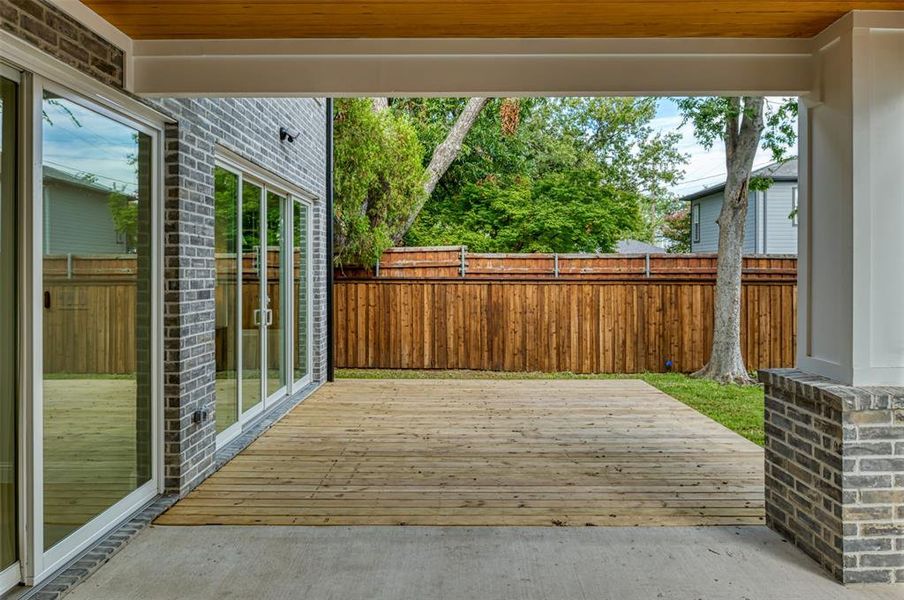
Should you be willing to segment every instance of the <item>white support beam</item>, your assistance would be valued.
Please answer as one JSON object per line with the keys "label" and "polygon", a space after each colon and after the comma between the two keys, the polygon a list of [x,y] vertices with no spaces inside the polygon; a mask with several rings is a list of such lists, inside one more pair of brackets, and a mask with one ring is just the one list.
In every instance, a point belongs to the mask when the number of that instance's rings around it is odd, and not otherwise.
{"label": "white support beam", "polygon": [[815,65],[820,101],[803,103],[801,113],[801,187],[799,251],[799,311],[798,362],[801,369],[856,386],[904,384],[904,257],[900,242],[904,228],[904,170],[900,164],[904,152],[904,12],[852,13],[816,37]]}
{"label": "white support beam", "polygon": [[791,39],[598,39],[331,40],[234,40],[134,41],[132,63],[135,93],[157,96],[344,96],[367,95],[415,96],[472,95],[509,96],[552,95],[728,95],[740,94],[807,95],[813,89],[812,40]]}

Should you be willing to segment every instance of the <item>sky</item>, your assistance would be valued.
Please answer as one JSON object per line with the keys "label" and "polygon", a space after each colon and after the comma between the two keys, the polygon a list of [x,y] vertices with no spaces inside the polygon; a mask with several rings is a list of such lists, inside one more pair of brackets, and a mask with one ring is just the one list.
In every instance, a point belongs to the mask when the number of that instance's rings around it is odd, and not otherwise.
{"label": "sky", "polygon": [[[681,126],[682,119],[674,102],[665,98],[660,100],[656,117],[652,123],[653,127],[661,131],[680,131],[682,138],[678,149],[691,157],[684,168],[685,173],[682,182],[672,187],[673,192],[679,195],[689,194],[724,181],[726,171],[725,166],[724,145],[718,143],[709,150],[704,149],[695,139],[692,125]],[[771,153],[760,149],[754,164],[754,169],[764,166],[772,162]],[[797,156],[797,147],[789,150],[789,155]]]}
{"label": "sky", "polygon": [[136,166],[129,161],[137,152],[135,130],[65,99],[44,100],[43,162],[70,174],[84,176],[92,176],[98,184],[132,193],[137,189]]}

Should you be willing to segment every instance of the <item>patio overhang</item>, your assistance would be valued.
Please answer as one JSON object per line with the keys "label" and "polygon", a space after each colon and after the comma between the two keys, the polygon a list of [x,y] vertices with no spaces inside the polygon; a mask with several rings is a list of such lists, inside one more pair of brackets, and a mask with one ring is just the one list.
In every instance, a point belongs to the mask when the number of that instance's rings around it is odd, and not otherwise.
{"label": "patio overhang", "polygon": [[532,95],[672,95],[765,93],[773,95],[809,95],[813,89],[813,41],[808,39],[469,39],[316,39],[294,40],[136,40],[133,46],[134,91],[149,95],[347,96],[380,94],[396,96],[475,95],[515,96]]}
{"label": "patio overhang", "polygon": [[[832,569],[847,581],[898,581],[904,541],[899,500],[902,478],[900,414],[904,392],[871,386],[904,386],[904,257],[899,244],[904,221],[904,0],[816,1],[746,3],[733,0],[555,2],[551,0],[398,2],[226,1],[55,0],[59,6],[125,50],[126,88],[140,95],[193,96],[556,95],[797,95],[802,98],[800,115],[798,365],[805,373],[777,374],[768,383],[786,430],[767,429],[767,507],[789,506],[777,478],[784,476],[802,501],[794,513],[772,512],[773,526],[795,535],[801,548],[826,543]],[[840,552],[880,538],[885,545],[877,557],[842,558]],[[858,506],[860,484],[884,492],[887,506]],[[878,441],[854,454],[843,454],[844,443]],[[852,514],[873,520],[865,526],[841,527]],[[811,426],[819,416],[822,429],[802,432],[798,422]],[[829,493],[831,502],[811,501]],[[883,414],[856,416],[868,410]]]}

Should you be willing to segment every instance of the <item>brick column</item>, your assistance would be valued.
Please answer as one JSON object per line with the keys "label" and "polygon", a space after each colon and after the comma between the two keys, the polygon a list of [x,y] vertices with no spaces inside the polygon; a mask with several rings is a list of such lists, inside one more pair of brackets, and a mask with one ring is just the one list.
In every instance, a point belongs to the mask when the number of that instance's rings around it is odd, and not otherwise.
{"label": "brick column", "polygon": [[765,435],[766,525],[786,537],[844,583],[887,583],[904,582],[904,388],[886,387],[858,388],[839,384],[828,379],[799,371],[782,369],[760,372],[760,380],[765,386]]}
{"label": "brick column", "polygon": [[[164,213],[164,484],[168,493],[185,494],[213,471],[215,449],[215,361],[214,357],[215,301],[214,297],[215,277],[213,195],[213,142],[208,140],[200,126],[187,119],[166,128],[166,193]],[[198,410],[207,415],[205,420],[196,423],[192,418]]]}

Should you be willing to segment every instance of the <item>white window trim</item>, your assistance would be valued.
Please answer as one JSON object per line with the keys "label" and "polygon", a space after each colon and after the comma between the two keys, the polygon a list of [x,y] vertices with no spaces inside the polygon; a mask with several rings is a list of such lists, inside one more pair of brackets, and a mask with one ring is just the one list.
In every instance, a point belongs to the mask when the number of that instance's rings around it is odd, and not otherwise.
{"label": "white window trim", "polygon": [[[5,35],[0,35],[0,51],[23,71],[20,140],[23,158],[20,162],[19,222],[20,314],[19,366],[21,383],[19,393],[20,427],[19,462],[19,553],[22,583],[32,586],[41,582],[163,491],[162,367],[163,363],[162,292],[163,266],[162,262],[163,134],[165,118],[145,105],[93,81],[88,77],[28,47],[26,54]],[[42,203],[37,195],[42,193],[41,103],[44,89],[151,136],[153,148],[151,191],[151,226],[154,238],[152,252],[151,351],[152,359],[151,394],[152,458],[151,479],[45,552],[43,540],[43,312],[42,242]]]}
{"label": "white window trim", "polygon": [[699,201],[692,204],[691,212],[692,210],[691,219],[692,239],[692,243],[701,243],[701,210]]}
{"label": "white window trim", "polygon": [[792,223],[792,227],[798,227],[799,223],[799,185],[794,185],[791,189],[791,199],[792,215],[793,215],[791,219]]}

